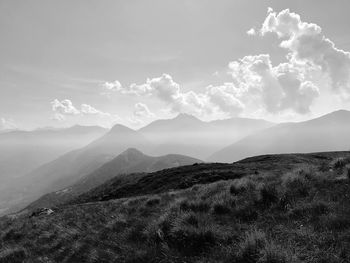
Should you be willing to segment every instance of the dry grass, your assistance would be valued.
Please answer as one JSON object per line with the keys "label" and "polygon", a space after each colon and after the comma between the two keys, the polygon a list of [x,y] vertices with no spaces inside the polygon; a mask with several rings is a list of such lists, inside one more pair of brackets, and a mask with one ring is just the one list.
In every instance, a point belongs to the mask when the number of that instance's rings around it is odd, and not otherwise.
{"label": "dry grass", "polygon": [[197,185],[187,189],[153,195],[149,195],[85,204],[65,206],[48,216],[30,217],[26,216],[16,219],[4,218],[0,220],[0,262],[234,262],[276,263],[297,262],[350,262],[350,197],[350,187],[347,179],[337,180],[337,172],[321,171],[315,166],[302,166],[279,176],[251,176],[244,178]]}

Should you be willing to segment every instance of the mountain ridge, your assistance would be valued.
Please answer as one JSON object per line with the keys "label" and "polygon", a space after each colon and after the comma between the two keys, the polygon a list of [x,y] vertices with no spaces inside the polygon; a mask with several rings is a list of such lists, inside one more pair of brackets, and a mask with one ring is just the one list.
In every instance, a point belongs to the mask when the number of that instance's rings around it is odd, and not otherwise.
{"label": "mountain ridge", "polygon": [[105,182],[106,181],[119,175],[141,172],[152,172],[173,167],[192,164],[195,163],[200,163],[203,161],[190,157],[181,155],[171,154],[160,156],[150,156],[143,153],[135,148],[129,148],[117,156],[94,171],[86,175],[71,186],[58,191],[46,194],[32,203],[26,208],[31,210],[38,207],[48,206],[49,207],[62,203],[73,197],[83,193]]}
{"label": "mountain ridge", "polygon": [[350,111],[344,110],[339,110],[321,116],[317,118],[301,122],[289,123],[282,123],[248,136],[214,153],[207,159],[208,161],[231,162],[251,156],[266,154],[295,153],[299,152],[304,153],[309,152],[338,151],[350,149],[350,143],[347,143],[348,134],[350,134]]}

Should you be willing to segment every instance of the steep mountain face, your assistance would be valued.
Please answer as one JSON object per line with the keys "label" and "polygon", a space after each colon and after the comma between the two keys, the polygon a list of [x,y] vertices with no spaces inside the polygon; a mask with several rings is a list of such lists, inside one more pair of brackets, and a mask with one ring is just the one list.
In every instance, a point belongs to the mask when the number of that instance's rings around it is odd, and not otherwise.
{"label": "steep mountain face", "polygon": [[33,209],[39,207],[50,207],[65,202],[70,199],[93,188],[118,175],[142,172],[154,172],[159,170],[202,162],[200,160],[186,156],[172,154],[156,157],[146,155],[134,148],[130,148],[96,170],[82,178],[73,185],[62,190],[47,194],[31,204],[27,209]]}
{"label": "steep mountain face", "polygon": [[272,154],[298,152],[304,153],[309,152],[332,151],[350,150],[350,144],[349,138],[350,132],[350,111],[341,110],[328,114],[316,119],[298,123],[290,123],[280,124],[247,137],[213,154],[208,160],[222,162],[232,162],[249,156],[253,156],[263,154]]}
{"label": "steep mountain face", "polygon": [[28,173],[32,170],[43,164],[53,160],[61,155],[70,151],[84,146],[107,132],[107,130],[101,127],[95,126],[75,126],[65,129],[43,129],[31,131],[12,131],[0,134],[0,181],[3,182],[16,177],[20,177]]}
{"label": "steep mountain face", "polygon": [[18,209],[38,198],[43,194],[61,189],[70,186],[84,176],[90,173],[122,152],[131,147],[137,147],[142,150],[149,148],[149,143],[142,135],[135,131],[121,125],[116,125],[106,134],[81,149],[75,150],[65,154],[57,159],[41,166],[19,180],[16,180],[9,185],[4,193],[0,195],[0,200],[6,200],[1,195],[11,196],[10,200],[2,205],[8,205],[9,202]]}
{"label": "steep mountain face", "polygon": [[161,155],[171,153],[183,154],[202,159],[206,158],[215,151],[246,136],[255,132],[272,126],[273,124],[263,120],[236,118],[207,122],[202,121],[190,115],[184,114],[179,114],[176,118],[165,120],[158,120],[139,130],[144,136],[157,145],[153,150],[152,153],[156,155]]}

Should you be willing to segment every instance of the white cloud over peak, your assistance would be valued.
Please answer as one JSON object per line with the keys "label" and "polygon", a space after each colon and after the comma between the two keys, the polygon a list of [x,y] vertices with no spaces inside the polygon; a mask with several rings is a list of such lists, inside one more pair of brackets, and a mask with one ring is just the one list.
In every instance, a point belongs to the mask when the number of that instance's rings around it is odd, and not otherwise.
{"label": "white cloud over peak", "polygon": [[75,108],[71,100],[67,99],[60,101],[56,99],[55,100],[51,102],[52,108],[53,111],[62,115],[76,115],[80,113],[80,111]]}
{"label": "white cloud over peak", "polygon": [[321,27],[315,24],[302,21],[300,16],[297,14],[289,11],[289,9],[286,9],[278,13],[274,12],[269,12],[260,30],[262,36],[268,33],[273,33],[282,39],[280,46],[286,49],[290,52],[288,59],[309,63],[320,68],[323,74],[327,74],[330,81],[330,85],[334,90],[349,96],[350,94],[350,53],[337,48],[334,43],[323,35]]}
{"label": "white cloud over peak", "polygon": [[183,92],[179,84],[175,82],[169,74],[163,74],[162,76],[149,79],[147,79],[146,83],[139,85],[133,84],[129,87],[127,92],[120,92],[123,93],[132,93],[141,96],[153,96],[164,102],[168,106],[170,111],[175,113],[182,112],[200,116],[207,116],[214,113],[229,116],[235,116],[241,112],[244,107],[243,103],[236,97],[236,90],[231,87],[233,85],[226,83],[221,86],[210,86],[206,88],[205,92],[200,93],[193,91]]}
{"label": "white cloud over peak", "polygon": [[224,85],[218,86],[211,86],[207,87],[207,93],[206,95],[211,104],[215,105],[218,111],[221,111],[230,115],[231,116],[236,116],[240,114],[244,110],[245,106],[239,98],[240,97],[240,93],[232,83],[225,83]]}
{"label": "white cloud over peak", "polygon": [[310,112],[310,107],[319,94],[318,88],[311,82],[305,79],[306,70],[302,66],[292,62],[286,63],[282,63],[274,67],[268,54],[262,54],[254,56],[247,56],[237,61],[231,62],[229,64],[234,83],[237,88],[237,92],[242,94],[240,96],[244,98],[243,100],[254,100],[257,104],[262,106],[268,113],[277,113],[286,110],[292,110],[298,113],[303,114]]}

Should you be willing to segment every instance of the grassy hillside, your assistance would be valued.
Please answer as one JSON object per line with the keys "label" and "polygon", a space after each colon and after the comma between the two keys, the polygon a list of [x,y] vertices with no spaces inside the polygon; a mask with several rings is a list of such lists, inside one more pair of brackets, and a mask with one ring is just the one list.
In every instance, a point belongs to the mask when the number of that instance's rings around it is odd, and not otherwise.
{"label": "grassy hillside", "polygon": [[214,163],[204,163],[162,170],[154,173],[132,174],[118,176],[71,201],[70,204],[91,202],[98,201],[104,201],[112,199],[141,195],[162,193],[171,190],[189,188],[196,184],[204,184],[222,180],[226,180],[235,179],[254,174],[257,175],[275,175],[277,176],[294,169],[302,164],[320,165],[340,156],[347,156],[348,152],[339,152],[335,153],[301,154],[288,154],[259,156],[245,159],[241,161],[230,164]]}
{"label": "grassy hillside", "polygon": [[[121,196],[109,194],[108,201],[83,203],[67,205],[57,208],[53,214],[33,217],[26,215],[5,217],[0,220],[0,262],[92,262],[267,262],[350,262],[350,256],[350,189],[349,172],[350,154],[345,152],[302,155],[285,155],[263,156],[247,159],[235,164],[204,164],[182,167],[163,171],[162,177],[160,173],[134,175],[132,181],[142,183],[147,190],[143,192],[133,192],[139,196],[115,199]],[[184,183],[188,177],[190,184],[173,190],[169,190],[180,177]],[[97,197],[101,189],[92,192],[90,201]],[[155,188],[151,183],[142,178],[158,181]],[[160,187],[160,178],[164,179]]]}
{"label": "grassy hillside", "polygon": [[119,155],[96,170],[80,179],[80,180],[71,186],[55,192],[49,193],[43,196],[29,205],[25,210],[31,210],[40,207],[52,207],[66,202],[80,195],[85,192],[98,186],[110,179],[122,174],[127,174],[139,172],[151,172],[158,171],[163,169],[196,163],[201,163],[202,161],[191,157],[180,155],[170,154],[163,156],[150,156],[146,155],[134,148],[130,148]]}

